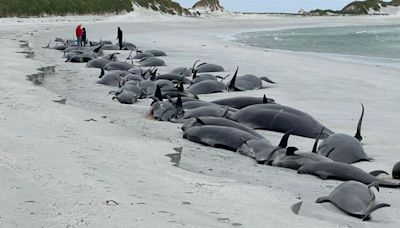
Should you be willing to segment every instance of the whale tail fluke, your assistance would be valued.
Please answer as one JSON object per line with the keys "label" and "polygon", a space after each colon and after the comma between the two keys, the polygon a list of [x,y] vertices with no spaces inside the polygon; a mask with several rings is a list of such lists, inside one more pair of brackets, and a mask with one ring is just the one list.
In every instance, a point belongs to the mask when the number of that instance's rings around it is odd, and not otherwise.
{"label": "whale tail fluke", "polygon": [[390,207],[390,205],[389,204],[381,203],[383,204],[379,204],[375,205],[367,210],[364,215],[363,214],[362,220],[365,221],[370,219],[370,214],[376,210],[384,207]]}

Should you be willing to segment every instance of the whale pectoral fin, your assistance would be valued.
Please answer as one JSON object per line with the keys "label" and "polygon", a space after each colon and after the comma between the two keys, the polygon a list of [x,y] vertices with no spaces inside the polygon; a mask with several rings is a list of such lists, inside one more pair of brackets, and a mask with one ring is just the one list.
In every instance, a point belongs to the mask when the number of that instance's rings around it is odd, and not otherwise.
{"label": "whale pectoral fin", "polygon": [[323,196],[325,197],[320,197],[314,202],[319,203],[330,202],[329,197],[327,196]]}
{"label": "whale pectoral fin", "polygon": [[390,175],[388,173],[382,170],[375,170],[371,172],[368,174],[375,176],[376,177],[381,174],[383,174]]}
{"label": "whale pectoral fin", "polygon": [[178,96],[175,108],[176,108],[174,117],[176,118],[180,118],[183,117],[184,113],[182,99],[180,95],[178,93]]}
{"label": "whale pectoral fin", "polygon": [[369,183],[368,188],[375,187],[379,193],[379,183],[378,182],[374,182],[370,184]]}
{"label": "whale pectoral fin", "polygon": [[324,180],[329,179],[327,178],[331,175],[327,172],[323,171],[317,171],[316,174],[317,175],[322,179]]}
{"label": "whale pectoral fin", "polygon": [[265,77],[260,77],[260,79],[264,81],[269,83],[276,84],[276,82],[275,82],[264,76]]}
{"label": "whale pectoral fin", "polygon": [[363,221],[369,220],[370,218],[370,214],[376,210],[384,207],[390,207],[390,205],[388,204],[382,203],[384,204],[380,204],[374,205],[375,206],[369,208],[364,214],[362,218]]}

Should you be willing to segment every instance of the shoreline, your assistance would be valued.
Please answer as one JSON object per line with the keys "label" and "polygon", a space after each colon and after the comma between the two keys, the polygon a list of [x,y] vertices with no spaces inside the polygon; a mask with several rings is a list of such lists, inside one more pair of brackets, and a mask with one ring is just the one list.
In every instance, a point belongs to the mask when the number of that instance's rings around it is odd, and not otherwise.
{"label": "shoreline", "polygon": [[[56,65],[57,77],[48,79],[50,90],[20,81],[24,74],[11,65],[19,79],[14,86],[10,77],[4,79],[0,91],[14,91],[3,103],[14,108],[1,108],[7,120],[1,123],[6,131],[1,137],[5,142],[2,160],[2,178],[7,180],[1,191],[7,193],[10,199],[6,204],[12,212],[3,211],[3,224],[58,226],[112,226],[121,227],[127,224],[140,227],[241,227],[263,227],[266,223],[273,227],[297,227],[299,223],[309,227],[330,227],[353,226],[378,227],[382,225],[395,227],[399,220],[394,216],[400,211],[396,191],[381,189],[379,199],[393,204],[391,208],[376,212],[371,223],[365,223],[342,214],[330,206],[313,204],[316,198],[325,194],[340,181],[323,181],[311,176],[298,175],[289,170],[257,165],[250,159],[227,151],[205,147],[183,140],[181,136],[180,125],[145,119],[149,101],[142,101],[133,106],[125,106],[112,102],[107,92],[113,89],[97,85],[97,71],[85,68],[83,64],[63,63],[60,52],[40,49],[42,43],[47,43],[49,38],[72,31],[71,21],[64,25],[52,25],[46,30],[46,25],[22,26],[18,33],[28,33],[35,29],[40,30],[31,37],[37,56],[27,67],[36,68],[37,61],[44,65],[51,63]],[[229,73],[239,63],[243,72],[267,75],[279,85],[270,89],[229,94],[233,96],[260,96],[265,93],[283,103],[306,111],[341,132],[352,133],[355,129],[355,120],[359,114],[358,101],[363,100],[368,110],[363,128],[367,144],[366,149],[377,161],[357,164],[367,171],[378,168],[388,169],[397,155],[389,152],[400,148],[396,139],[395,115],[400,109],[396,102],[396,71],[389,68],[376,69],[370,66],[324,59],[299,53],[266,52],[219,40],[218,36],[247,26],[264,27],[267,22],[262,20],[232,21],[213,19],[198,20],[199,24],[194,28],[191,20],[162,22],[156,21],[131,23],[122,17],[110,21],[88,24],[91,36],[112,39],[116,25],[126,26],[126,38],[146,48],[159,48],[168,51],[167,67],[160,69],[163,73],[175,67],[189,65],[197,58],[224,65]],[[184,146],[181,168],[175,168],[165,155],[173,153],[173,147]],[[306,20],[302,22],[276,19],[268,24],[271,28],[282,24],[325,23]],[[292,144],[308,150],[312,141],[293,136]],[[273,142],[278,142],[281,134],[259,131]],[[205,101],[225,97],[228,93],[201,96]],[[291,206],[303,201],[299,215],[292,212]],[[386,72],[388,76],[377,83],[377,72]],[[52,101],[66,97],[66,106]],[[107,206],[106,200],[115,200],[119,206]],[[12,206],[13,201],[19,202],[23,212]],[[10,190],[12,186],[22,186],[22,190]],[[379,93],[380,88],[386,88],[386,94]],[[346,76],[342,72],[349,72],[354,78]],[[358,93],[354,93],[354,86],[360,87]],[[8,161],[9,168],[4,168],[4,161]],[[10,63],[19,59],[10,57]],[[386,118],[378,119],[383,112]],[[92,118],[97,121],[84,121]]]}
{"label": "shoreline", "polygon": [[[359,27],[363,25],[333,25],[328,26],[318,25],[313,26],[282,27],[280,28],[268,29],[250,30],[233,34],[227,36],[225,40],[241,45],[245,47],[253,48],[257,48],[261,50],[270,51],[275,51],[285,53],[296,53],[305,55],[309,55],[334,59],[340,59],[344,61],[348,61],[367,64],[376,65],[376,64],[390,66],[395,68],[399,68],[400,58],[396,58],[373,56],[339,53],[326,52],[304,51],[292,50],[286,49],[272,48],[264,47],[260,45],[242,42],[238,41],[238,35],[251,33],[258,32],[264,32],[283,31],[297,29],[305,29],[330,28],[353,27]],[[375,24],[373,25],[365,25],[363,26],[383,26],[389,24]]]}

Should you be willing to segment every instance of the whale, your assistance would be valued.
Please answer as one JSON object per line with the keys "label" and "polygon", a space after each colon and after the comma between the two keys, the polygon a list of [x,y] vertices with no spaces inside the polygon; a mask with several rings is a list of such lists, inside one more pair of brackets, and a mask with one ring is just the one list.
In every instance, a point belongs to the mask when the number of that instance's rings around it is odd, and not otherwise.
{"label": "whale", "polygon": [[375,182],[368,185],[362,183],[357,181],[348,181],[341,184],[334,189],[329,195],[330,196],[321,197],[316,200],[316,203],[320,203],[329,202],[333,204],[342,211],[350,215],[355,217],[360,218],[364,221],[370,219],[370,214],[378,209],[385,207],[390,207],[390,204],[383,203],[377,204],[375,200],[375,195],[371,188],[374,187],[379,191],[379,184]]}
{"label": "whale", "polygon": [[338,162],[332,161],[334,162],[321,162],[309,163],[299,168],[298,171],[299,174],[308,174],[317,176],[324,180],[329,179],[333,179],[345,181],[350,180],[358,181],[368,185],[375,182],[379,184],[379,185],[383,187],[394,188],[399,188],[400,184],[380,179],[366,172],[359,168],[346,163]]}
{"label": "whale", "polygon": [[284,133],[290,130],[293,130],[293,134],[296,135],[311,138],[316,138],[323,127],[324,130],[320,138],[325,138],[334,132],[325,127],[311,116],[306,113],[296,109],[278,104],[257,104],[255,105],[248,106],[239,110],[230,117],[233,120],[244,124],[252,128],[274,131]]}

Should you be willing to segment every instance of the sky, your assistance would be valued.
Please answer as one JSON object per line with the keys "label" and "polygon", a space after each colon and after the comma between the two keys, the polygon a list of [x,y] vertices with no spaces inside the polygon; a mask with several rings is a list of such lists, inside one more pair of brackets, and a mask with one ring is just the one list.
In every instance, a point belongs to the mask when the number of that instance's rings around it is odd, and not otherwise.
{"label": "sky", "polygon": [[[353,0],[220,0],[220,4],[230,11],[255,12],[278,12],[297,13],[301,8],[307,11],[318,8],[323,9],[331,9],[336,10],[341,9]],[[173,0],[180,3],[183,7],[188,8],[192,7],[194,3],[199,0]]]}

